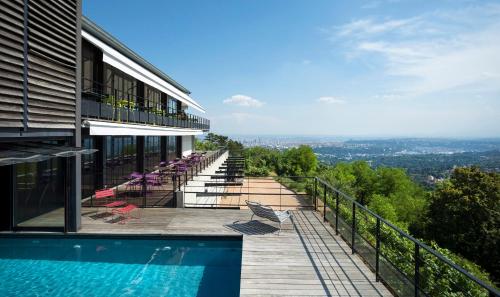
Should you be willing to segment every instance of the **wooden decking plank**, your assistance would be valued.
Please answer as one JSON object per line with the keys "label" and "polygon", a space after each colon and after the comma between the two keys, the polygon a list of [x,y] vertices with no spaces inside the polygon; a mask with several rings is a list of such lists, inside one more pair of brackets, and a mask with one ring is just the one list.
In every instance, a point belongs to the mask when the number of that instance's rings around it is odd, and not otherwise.
{"label": "wooden decking plank", "polygon": [[[295,210],[293,220],[284,224],[280,234],[270,232],[276,231],[276,224],[263,220],[249,222],[250,214],[248,210],[213,209],[168,209],[143,209],[140,220],[133,220],[123,225],[106,223],[102,220],[93,220],[87,217],[82,217],[83,226],[80,232],[91,233],[191,234],[214,235],[235,234],[240,233],[235,226],[247,225],[251,227],[248,234],[243,231],[243,242],[240,292],[241,296],[350,296],[393,296],[381,283],[375,281],[375,275],[357,255],[352,255],[350,247],[340,237],[335,235],[331,227],[323,223],[321,218],[313,211],[305,210]],[[254,226],[268,231],[252,235]],[[84,213],[88,210],[84,208]]]}

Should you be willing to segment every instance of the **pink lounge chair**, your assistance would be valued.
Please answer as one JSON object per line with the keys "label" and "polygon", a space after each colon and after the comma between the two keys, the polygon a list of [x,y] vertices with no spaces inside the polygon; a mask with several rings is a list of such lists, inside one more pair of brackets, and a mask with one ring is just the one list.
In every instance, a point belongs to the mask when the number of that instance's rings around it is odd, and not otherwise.
{"label": "pink lounge chair", "polygon": [[105,189],[103,190],[97,190],[95,193],[95,197],[97,200],[102,199],[106,199],[105,204],[101,206],[103,206],[107,208],[111,208],[121,206],[127,203],[124,201],[116,200],[118,201],[113,201],[108,203],[108,199],[115,199],[116,195],[114,189]]}
{"label": "pink lounge chair", "polygon": [[132,219],[138,219],[138,217],[133,217],[131,214],[132,211],[138,208],[137,207],[137,206],[133,204],[128,204],[128,205],[121,208],[116,208],[112,210],[112,213],[115,215],[120,215],[124,216],[124,219],[118,222],[121,224],[123,224],[128,221]]}

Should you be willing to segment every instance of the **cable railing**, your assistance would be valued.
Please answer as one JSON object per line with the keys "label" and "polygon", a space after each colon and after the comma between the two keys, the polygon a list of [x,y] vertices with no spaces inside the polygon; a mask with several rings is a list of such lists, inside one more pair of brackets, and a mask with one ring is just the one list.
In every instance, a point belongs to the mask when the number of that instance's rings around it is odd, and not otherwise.
{"label": "cable railing", "polygon": [[500,296],[499,291],[491,285],[479,279],[461,267],[452,262],[442,254],[415,238],[362,205],[351,197],[319,178],[315,178],[314,187],[312,193],[315,207],[323,216],[324,221],[329,223],[335,230],[336,234],[342,236],[350,246],[353,254],[358,253],[375,272],[377,281],[382,281],[398,296]]}
{"label": "cable railing", "polygon": [[[103,186],[98,188],[93,189],[92,193],[97,190],[106,189],[113,189],[116,197],[116,199],[133,204],[141,208],[160,207],[176,207],[176,194],[184,184],[192,180],[202,171],[218,159],[226,151],[219,148],[219,150],[209,152],[197,162],[191,164],[185,168],[182,172],[168,171],[163,172],[161,167],[143,169],[145,171],[140,173],[132,171],[120,177],[105,177]],[[91,193],[88,197],[83,197],[82,202],[82,206],[87,207],[98,207],[103,201],[97,201]],[[102,176],[104,172],[95,171],[94,174],[98,176]],[[113,168],[107,168],[107,171],[113,172]]]}
{"label": "cable railing", "polygon": [[313,209],[314,205],[309,194],[302,190],[294,190],[289,187],[289,182],[293,180],[300,182],[312,182],[314,177],[271,176],[259,177],[252,177],[244,176],[242,173],[238,174],[237,170],[232,170],[227,173],[217,169],[218,174],[212,174],[198,175],[184,187],[184,207],[221,208],[239,208],[246,207],[246,201],[248,200],[261,203],[277,210],[298,209]]}
{"label": "cable railing", "polygon": [[[184,189],[184,202],[186,207],[223,208],[243,208],[246,200],[256,201],[279,210],[292,209],[307,209],[316,210],[323,216],[323,220],[332,226],[336,234],[341,236],[349,245],[353,254],[358,254],[374,272],[377,281],[381,281],[397,296],[500,296],[499,291],[490,284],[478,278],[455,263],[434,248],[416,239],[398,227],[381,217],[346,194],[317,177],[283,176],[250,177],[243,174],[234,174],[235,171],[243,169],[242,162],[233,162],[233,165],[222,165],[227,168],[234,167],[232,173],[221,173],[213,175],[199,175],[197,183],[190,185],[191,180]],[[294,198],[296,202],[290,203]]]}
{"label": "cable railing", "polygon": [[82,83],[82,105],[81,112],[83,117],[93,118],[126,123],[147,124],[152,125],[199,129],[205,131],[210,130],[210,121],[202,117],[188,113],[168,105],[168,100],[155,99],[138,96],[132,92],[126,92],[112,88],[108,86],[95,81],[84,79]]}

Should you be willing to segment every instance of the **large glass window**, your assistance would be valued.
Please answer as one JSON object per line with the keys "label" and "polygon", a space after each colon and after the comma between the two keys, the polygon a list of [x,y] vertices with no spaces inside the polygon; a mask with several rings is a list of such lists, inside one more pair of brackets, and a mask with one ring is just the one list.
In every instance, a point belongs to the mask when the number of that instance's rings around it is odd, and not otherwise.
{"label": "large glass window", "polygon": [[15,198],[14,225],[18,227],[64,227],[65,186],[66,182],[66,166],[67,159],[63,158],[52,158],[43,162],[29,163],[24,163],[15,165]]}
{"label": "large glass window", "polygon": [[173,160],[177,158],[177,137],[175,136],[168,136],[167,143],[167,156],[168,160]]}
{"label": "large glass window", "polygon": [[105,185],[109,187],[117,185],[125,182],[129,174],[135,171],[136,167],[136,136],[106,136],[106,168]]}
{"label": "large glass window", "polygon": [[[87,154],[82,156],[82,180],[81,184],[82,192],[82,198],[86,198],[94,193],[96,189],[96,177],[98,174],[96,171],[96,154]],[[82,138],[82,147],[86,149],[95,149],[95,141],[94,137],[88,136]]]}
{"label": "large glass window", "polygon": [[82,87],[84,92],[93,93],[95,89],[93,89],[95,78],[95,74],[96,52],[93,45],[84,40],[82,43]]}
{"label": "large glass window", "polygon": [[173,116],[177,115],[178,111],[178,100],[175,99],[169,96],[167,102],[168,114]]}
{"label": "large glass window", "polygon": [[136,96],[137,94],[137,87],[136,80],[132,77],[108,65],[105,65],[105,69],[104,78],[106,87],[104,91],[106,95],[105,101],[106,100],[110,101],[114,99],[116,104],[122,107],[127,107],[130,103],[130,107],[133,108],[136,106],[137,100]]}
{"label": "large glass window", "polygon": [[145,98],[148,110],[152,113],[160,115],[163,114],[163,108],[161,100],[161,92],[147,85],[145,87]]}
{"label": "large glass window", "polygon": [[147,171],[151,171],[155,170],[155,166],[158,166],[160,162],[160,154],[161,150],[160,143],[160,137],[158,136],[147,136],[145,139],[145,170]]}

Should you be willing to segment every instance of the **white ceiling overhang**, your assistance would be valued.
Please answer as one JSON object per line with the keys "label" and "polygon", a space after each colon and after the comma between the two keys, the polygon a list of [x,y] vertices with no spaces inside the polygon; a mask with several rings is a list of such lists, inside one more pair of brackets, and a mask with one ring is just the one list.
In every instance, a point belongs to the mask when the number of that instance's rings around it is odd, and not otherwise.
{"label": "white ceiling overhang", "polygon": [[87,32],[82,30],[82,37],[99,48],[103,51],[103,62],[104,62],[145,83],[171,96],[193,108],[194,108],[203,113],[206,111],[193,99],[190,96],[176,88],[166,81],[145,68],[138,64],[92,35]]}
{"label": "white ceiling overhang", "polygon": [[113,136],[117,135],[126,136],[182,136],[199,135],[204,134],[202,130],[182,128],[155,126],[132,124],[115,123],[111,122],[88,120],[84,120],[82,124],[83,127],[89,128],[89,135],[106,135]]}

